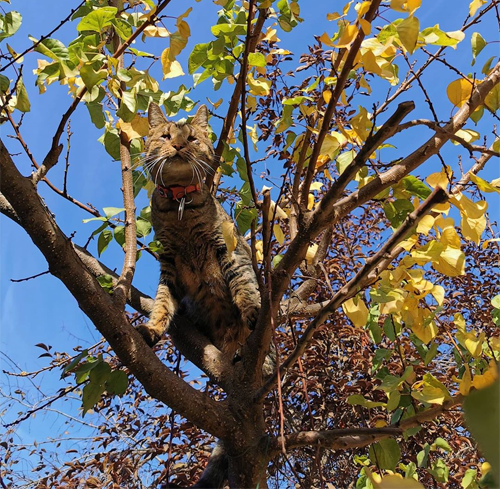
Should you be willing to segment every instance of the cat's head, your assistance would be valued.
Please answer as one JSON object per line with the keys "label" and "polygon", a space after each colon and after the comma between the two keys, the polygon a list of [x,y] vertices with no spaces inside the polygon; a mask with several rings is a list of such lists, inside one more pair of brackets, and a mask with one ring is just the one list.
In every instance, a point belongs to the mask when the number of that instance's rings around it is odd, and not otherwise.
{"label": "cat's head", "polygon": [[150,128],[145,147],[146,153],[144,165],[154,183],[165,187],[177,185],[186,186],[192,184],[201,184],[208,173],[213,173],[217,166],[214,162],[214,151],[207,132],[208,120],[208,111],[205,105],[200,106],[190,123],[168,121],[158,105],[151,103],[148,110],[148,118]]}

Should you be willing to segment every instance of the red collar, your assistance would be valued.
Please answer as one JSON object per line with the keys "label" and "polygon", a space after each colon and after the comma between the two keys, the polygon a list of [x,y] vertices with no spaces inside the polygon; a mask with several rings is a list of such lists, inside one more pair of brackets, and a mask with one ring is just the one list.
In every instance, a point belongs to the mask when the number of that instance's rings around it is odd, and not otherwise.
{"label": "red collar", "polygon": [[184,197],[188,194],[194,192],[200,192],[201,188],[199,184],[193,185],[194,184],[186,186],[176,186],[164,187],[160,185],[157,185],[157,189],[159,194],[163,197],[174,200],[180,199]]}

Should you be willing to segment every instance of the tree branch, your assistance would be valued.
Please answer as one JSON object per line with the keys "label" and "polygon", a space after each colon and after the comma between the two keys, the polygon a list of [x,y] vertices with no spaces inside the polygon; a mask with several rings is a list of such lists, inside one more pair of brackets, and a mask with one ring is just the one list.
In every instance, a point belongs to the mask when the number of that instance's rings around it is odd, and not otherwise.
{"label": "tree branch", "polygon": [[307,446],[319,446],[324,449],[344,449],[360,448],[371,444],[381,439],[396,436],[402,435],[407,429],[418,426],[425,422],[434,420],[438,416],[445,413],[463,402],[463,395],[458,395],[440,405],[420,412],[414,416],[407,418],[396,426],[392,426],[379,428],[355,428],[339,429],[320,431],[306,431],[285,435],[284,440],[280,437],[275,437],[270,440],[270,457],[271,459],[280,454],[283,441],[287,449],[297,448]]}
{"label": "tree branch", "polygon": [[[243,68],[243,64],[231,98],[228,109],[218,141],[215,150],[215,155],[216,159],[220,159],[224,150],[224,143],[226,143],[230,132],[234,125],[236,116],[240,102],[243,84],[246,83],[246,76],[242,76]],[[264,23],[268,15],[268,8],[259,10],[259,14],[251,34],[247,31],[247,37],[251,37],[247,47],[249,53],[255,52]],[[215,194],[222,174],[218,173],[215,175],[208,174],[205,182],[209,188],[212,186],[212,193]]]}
{"label": "tree branch", "polygon": [[[57,162],[62,149],[62,145],[58,143],[70,116],[76,109],[79,103],[87,91],[85,85],[77,93],[68,110],[64,113],[53,137],[51,147],[45,157],[41,166],[32,176],[32,180],[35,185],[44,178],[47,173]],[[172,0],[163,0],[157,5],[156,10],[152,11],[146,21],[133,32],[129,39],[123,42],[110,58],[114,59],[118,59],[132,42],[143,32],[146,27],[156,22],[158,15]]]}
{"label": "tree branch", "polygon": [[[375,281],[383,270],[389,266],[392,262],[403,250],[398,244],[403,240],[411,229],[437,204],[446,201],[448,197],[445,191],[438,186],[427,199],[417,209],[407,216],[405,220],[377,253],[366,260],[365,264],[348,283],[339,290],[325,307],[323,307],[301,336],[294,350],[285,361],[282,366],[283,370],[289,369],[303,353],[318,327],[346,300],[353,297],[361,290]],[[256,395],[256,399],[263,399],[275,384],[277,377],[276,371],[267,381],[263,387]]]}
{"label": "tree branch", "polygon": [[80,259],[68,238],[63,234],[42,202],[31,180],[23,177],[16,168],[6,148],[0,140],[0,167],[2,174],[0,190],[15,211],[20,223],[43,254],[48,262],[51,273],[62,281],[78,302],[81,309],[89,317],[109,343],[121,361],[142,384],[147,392],[153,397],[165,403],[175,410],[181,412],[189,419],[203,429],[218,437],[224,437],[234,423],[232,417],[224,404],[215,402],[205,394],[194,389],[168,369],[158,358],[136,330],[130,325],[123,310],[116,307],[110,296],[100,285]]}

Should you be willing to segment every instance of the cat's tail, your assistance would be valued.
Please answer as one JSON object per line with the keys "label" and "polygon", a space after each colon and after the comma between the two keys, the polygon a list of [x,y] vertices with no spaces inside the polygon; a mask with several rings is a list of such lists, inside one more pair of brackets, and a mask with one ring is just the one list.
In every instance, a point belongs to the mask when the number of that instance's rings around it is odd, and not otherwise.
{"label": "cat's tail", "polygon": [[[223,489],[224,485],[228,478],[228,457],[224,447],[220,441],[214,448],[210,456],[206,467],[197,483],[192,486],[188,486],[191,488],[206,489]],[[181,486],[171,483],[167,485],[163,485],[158,489],[182,489]]]}

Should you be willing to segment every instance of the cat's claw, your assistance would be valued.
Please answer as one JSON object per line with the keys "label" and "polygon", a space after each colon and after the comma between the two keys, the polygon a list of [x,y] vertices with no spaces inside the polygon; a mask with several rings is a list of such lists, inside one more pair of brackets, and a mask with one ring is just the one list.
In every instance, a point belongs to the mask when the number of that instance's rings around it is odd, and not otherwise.
{"label": "cat's claw", "polygon": [[260,310],[259,308],[252,308],[242,313],[242,317],[245,324],[246,323],[247,327],[252,331],[254,330],[257,322]]}

